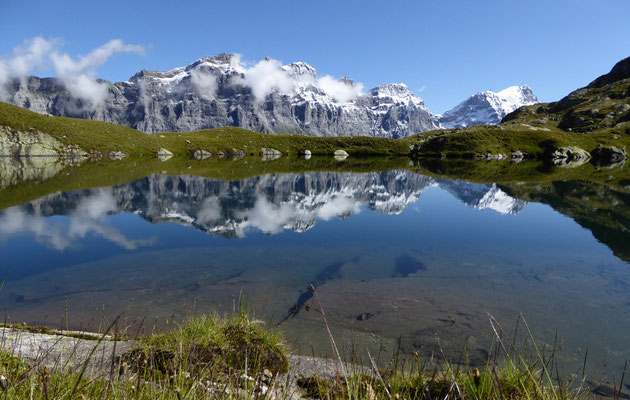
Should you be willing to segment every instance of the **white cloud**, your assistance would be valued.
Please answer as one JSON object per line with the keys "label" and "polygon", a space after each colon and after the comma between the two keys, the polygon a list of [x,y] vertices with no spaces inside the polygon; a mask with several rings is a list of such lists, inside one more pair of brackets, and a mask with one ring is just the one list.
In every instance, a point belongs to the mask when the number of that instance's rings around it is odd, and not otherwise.
{"label": "white cloud", "polygon": [[364,87],[361,83],[353,85],[350,84],[327,75],[318,79],[318,87],[320,88],[338,102],[345,103],[351,101],[362,93]]}
{"label": "white cloud", "polygon": [[74,59],[66,53],[61,54],[53,51],[50,55],[56,75],[62,80],[68,89],[73,95],[89,102],[93,108],[99,105],[107,98],[107,84],[96,81],[96,69],[102,65],[113,55],[119,53],[135,53],[143,55],[145,52],[144,46],[127,44],[118,39],[114,39],[103,45],[86,55]]}
{"label": "white cloud", "polygon": [[210,72],[205,72],[197,70],[193,70],[191,74],[191,81],[192,85],[196,88],[200,96],[207,100],[211,100],[215,98],[218,86],[217,76]]}
{"label": "white cloud", "polygon": [[282,62],[272,59],[264,59],[259,62],[250,68],[244,68],[244,77],[238,82],[250,87],[255,97],[260,101],[264,100],[274,89],[283,93],[287,93],[293,90],[297,86],[297,81],[290,76],[286,71],[282,69]]}
{"label": "white cloud", "polygon": [[113,55],[119,53],[131,53],[144,54],[145,50],[143,46],[127,44],[118,39],[112,40],[94,50],[88,54],[75,59],[66,53],[61,53],[57,50],[61,43],[61,39],[47,39],[40,37],[36,37],[25,42],[14,49],[13,56],[7,59],[0,59],[0,97],[6,98],[6,84],[12,79],[22,79],[37,69],[42,69],[52,66],[57,77],[62,80],[72,94],[88,102],[90,107],[96,107],[104,101],[107,95],[107,87],[105,83],[100,83],[96,80],[97,68],[104,64]]}
{"label": "white cloud", "polygon": [[31,73],[34,69],[44,67],[48,54],[61,42],[57,39],[48,40],[41,37],[36,37],[36,38],[25,41],[23,45],[19,46],[14,49],[14,57],[7,62],[9,70],[15,77],[23,77]]}
{"label": "white cloud", "polygon": [[6,89],[5,87],[8,82],[10,78],[9,75],[9,71],[7,66],[4,61],[0,58],[0,100],[2,100],[6,101],[7,99]]}
{"label": "white cloud", "polygon": [[354,85],[349,82],[337,79],[328,75],[321,77],[313,76],[309,74],[293,75],[280,61],[269,58],[262,60],[249,68],[242,62],[240,57],[235,57],[232,62],[235,67],[243,73],[243,77],[237,80],[237,83],[251,88],[253,94],[258,101],[263,101],[273,91],[277,91],[283,93],[289,93],[300,87],[304,87],[313,86],[323,91],[334,100],[341,103],[349,102],[363,93],[364,85],[360,83]]}
{"label": "white cloud", "polygon": [[31,74],[33,70],[45,67],[50,52],[61,42],[57,39],[48,40],[41,37],[36,37],[32,39],[25,40],[23,44],[16,47],[13,51],[13,56],[7,60],[0,59],[0,98],[4,99],[6,96],[6,84],[13,78],[23,79],[27,75]]}

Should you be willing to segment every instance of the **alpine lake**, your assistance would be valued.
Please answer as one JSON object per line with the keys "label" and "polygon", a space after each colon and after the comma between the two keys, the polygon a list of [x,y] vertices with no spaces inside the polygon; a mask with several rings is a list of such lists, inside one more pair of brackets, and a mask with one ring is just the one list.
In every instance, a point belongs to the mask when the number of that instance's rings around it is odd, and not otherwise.
{"label": "alpine lake", "polygon": [[533,336],[540,348],[560,354],[570,368],[581,366],[588,348],[588,369],[598,374],[619,373],[630,354],[630,173],[628,166],[597,167],[587,163],[573,168],[546,166],[538,162],[415,160],[406,159],[322,160],[253,160],[248,157],[242,160],[129,160],[72,163],[60,159],[0,160],[0,267],[5,279],[0,294],[5,322],[102,332],[117,316],[119,328],[131,336],[168,329],[191,315],[214,312],[224,316],[244,309],[267,326],[280,329],[294,353],[332,356],[322,311],[342,354],[374,355],[385,361],[404,354],[465,359],[473,363],[485,363],[497,330],[507,335]]}

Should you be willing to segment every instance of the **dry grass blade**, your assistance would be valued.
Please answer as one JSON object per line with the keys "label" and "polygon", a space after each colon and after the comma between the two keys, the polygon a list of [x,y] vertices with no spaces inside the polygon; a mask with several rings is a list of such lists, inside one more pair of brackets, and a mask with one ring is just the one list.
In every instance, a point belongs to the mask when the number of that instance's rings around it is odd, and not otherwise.
{"label": "dry grass blade", "polygon": [[76,380],[70,395],[70,398],[73,398],[74,395],[84,374],[90,360],[99,345],[105,338],[114,325],[116,324],[120,317],[120,315],[114,319],[114,320],[101,336],[94,347],[92,349],[90,353],[86,359],[83,363],[80,373]]}

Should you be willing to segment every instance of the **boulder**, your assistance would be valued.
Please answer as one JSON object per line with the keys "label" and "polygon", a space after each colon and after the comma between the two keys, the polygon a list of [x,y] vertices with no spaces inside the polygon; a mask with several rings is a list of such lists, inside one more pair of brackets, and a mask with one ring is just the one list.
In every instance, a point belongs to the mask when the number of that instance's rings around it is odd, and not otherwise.
{"label": "boulder", "polygon": [[263,161],[271,161],[275,160],[279,158],[283,155],[283,153],[276,149],[263,147],[261,150],[262,156]]}
{"label": "boulder", "polygon": [[569,161],[578,160],[587,160],[591,158],[590,153],[580,148],[572,146],[567,146],[554,149],[549,153],[548,158],[555,160],[565,160]]}
{"label": "boulder", "polygon": [[126,157],[128,157],[128,155],[118,150],[114,151],[111,151],[107,153],[106,157],[112,160],[121,160]]}
{"label": "boulder", "polygon": [[162,162],[167,160],[173,157],[173,153],[168,150],[164,148],[159,148],[157,152],[157,154],[158,160]]}
{"label": "boulder", "polygon": [[627,158],[627,153],[625,148],[614,146],[600,146],[595,149],[591,151],[592,160],[591,161],[594,165],[598,166],[623,165],[623,164]]}
{"label": "boulder", "polygon": [[213,153],[206,151],[207,150],[198,149],[193,152],[193,158],[200,161],[203,160],[207,159],[213,156]]}
{"label": "boulder", "polygon": [[591,157],[590,153],[580,148],[572,146],[566,146],[562,147],[549,149],[545,155],[545,161],[552,165],[565,168],[568,167],[572,168],[580,166],[587,162]]}
{"label": "boulder", "polygon": [[229,149],[226,149],[222,152],[220,152],[220,156],[223,158],[230,160],[238,160],[243,158],[247,155],[246,154],[243,150],[239,149],[231,148],[227,148]]}
{"label": "boulder", "polygon": [[37,131],[27,132],[23,132],[19,131],[15,132],[5,127],[0,127],[0,156],[25,157],[56,156],[75,158],[82,158],[90,155],[79,146],[71,144],[69,145],[64,144],[52,136],[46,133]]}
{"label": "boulder", "polygon": [[340,161],[342,161],[346,159],[349,155],[346,151],[342,150],[337,150],[334,152],[334,156],[335,160]]}

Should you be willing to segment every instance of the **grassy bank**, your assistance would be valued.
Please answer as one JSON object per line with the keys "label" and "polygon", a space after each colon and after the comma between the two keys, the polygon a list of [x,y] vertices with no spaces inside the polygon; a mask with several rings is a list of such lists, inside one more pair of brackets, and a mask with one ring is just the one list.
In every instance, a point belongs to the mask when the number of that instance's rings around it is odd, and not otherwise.
{"label": "grassy bank", "polygon": [[570,375],[562,376],[554,348],[545,352],[535,342],[525,323],[520,343],[504,334],[497,322],[491,322],[496,341],[489,349],[489,356],[486,365],[468,365],[464,353],[459,361],[445,360],[439,354],[418,355],[392,360],[384,367],[376,367],[373,356],[367,353],[364,366],[354,354],[351,363],[344,363],[342,358],[329,361],[337,366],[333,375],[324,371],[307,376],[290,369],[289,351],[278,332],[264,328],[260,322],[241,314],[230,318],[203,316],[191,319],[169,332],[137,338],[130,349],[113,358],[100,368],[88,367],[88,359],[99,357],[98,350],[86,355],[85,363],[70,367],[59,364],[50,365],[44,355],[34,360],[24,360],[7,350],[0,351],[0,397],[7,399],[255,399],[263,398],[368,399],[514,399],[565,400],[595,398],[597,394],[622,398],[623,376],[613,384],[606,386],[587,381],[585,373],[586,364]]}
{"label": "grassy bank", "polygon": [[416,153],[417,157],[440,157],[445,154],[449,158],[472,158],[476,156],[489,154],[493,155],[502,154],[509,156],[514,152],[523,152],[530,158],[544,159],[549,152],[562,147],[575,146],[590,152],[600,146],[630,147],[630,137],[625,128],[602,129],[588,134],[564,131],[552,125],[541,126],[533,122],[526,120],[524,121],[510,122],[495,126],[491,125],[483,125],[460,129],[434,131],[421,134],[405,139],[411,144],[415,145],[417,149]]}
{"label": "grassy bank", "polygon": [[164,148],[177,155],[189,157],[197,150],[204,150],[215,155],[240,151],[248,155],[260,155],[263,147],[277,149],[285,155],[297,155],[309,150],[312,154],[331,155],[337,150],[344,150],[353,155],[407,155],[409,151],[408,143],[396,140],[361,136],[320,138],[301,135],[273,135],[256,132],[234,127],[228,127],[184,133],[171,132],[150,135],[124,126],[104,122],[42,115],[0,101],[0,127],[5,126],[13,132],[44,132],[63,144],[78,146],[89,154],[102,155],[117,151],[132,156],[155,156],[160,148]]}
{"label": "grassy bank", "polygon": [[[276,149],[286,156],[302,155],[307,150],[314,155],[331,155],[338,150],[343,150],[353,156],[396,156],[466,158],[501,154],[509,156],[515,152],[520,152],[531,158],[543,159],[558,148],[572,146],[591,152],[599,146],[630,147],[630,122],[624,122],[627,116],[620,114],[616,117],[620,122],[615,125],[602,124],[591,127],[586,131],[566,127],[564,115],[575,110],[553,113],[540,111],[550,109],[550,104],[541,104],[522,108],[510,119],[498,125],[485,125],[420,133],[404,139],[387,139],[362,136],[342,137],[315,137],[300,135],[278,135],[255,132],[235,127],[227,127],[183,133],[179,132],[169,132],[150,135],[124,126],[104,122],[42,115],[5,103],[0,103],[0,126],[11,132],[42,132],[64,145],[78,147],[88,154],[95,156],[103,156],[113,152],[121,152],[126,155],[144,157],[155,156],[160,149],[165,149],[178,156],[191,158],[195,151],[202,150],[214,156],[225,155],[260,155],[264,148]],[[623,99],[605,107],[613,109],[615,105],[623,105]],[[592,117],[597,120],[605,120],[609,114]],[[593,99],[593,107],[602,106]],[[630,81],[624,85],[630,86]]]}

